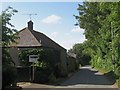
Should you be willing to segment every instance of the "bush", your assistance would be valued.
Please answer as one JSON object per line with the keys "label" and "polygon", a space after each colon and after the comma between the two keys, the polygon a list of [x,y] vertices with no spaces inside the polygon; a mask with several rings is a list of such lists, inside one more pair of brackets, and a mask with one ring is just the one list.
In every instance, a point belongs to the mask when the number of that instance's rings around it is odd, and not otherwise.
{"label": "bush", "polygon": [[15,81],[17,77],[17,73],[15,67],[8,65],[3,65],[2,70],[3,68],[2,73],[2,86],[3,88],[7,86],[13,85],[13,86],[17,83]]}
{"label": "bush", "polygon": [[14,63],[11,58],[7,49],[6,48],[2,48],[2,88],[5,88],[7,86],[14,85],[17,83],[15,81],[17,77],[17,73],[16,68],[15,69]]}
{"label": "bush", "polygon": [[49,82],[55,82],[56,78],[56,76],[52,73],[51,73],[48,78],[49,80]]}
{"label": "bush", "polygon": [[24,65],[27,66],[25,65],[30,66],[31,64],[29,62],[29,55],[38,55],[38,60],[37,61],[39,62],[35,63],[35,66],[44,67],[46,63],[47,65],[47,67],[55,67],[55,63],[57,63],[59,61],[60,57],[59,52],[56,51],[52,49],[31,49],[27,50],[23,50],[23,51],[19,53],[19,58],[23,66]]}
{"label": "bush", "polygon": [[115,69],[115,73],[118,77],[119,79],[120,75],[120,66]]}
{"label": "bush", "polygon": [[45,83],[49,82],[49,78],[50,80],[49,76],[52,75],[50,74],[54,72],[49,68],[46,68],[36,67],[35,72],[35,78],[34,82],[39,83]]}
{"label": "bush", "polygon": [[44,83],[48,82],[48,77],[44,72],[40,71],[36,71],[35,73],[35,77],[34,82],[39,83]]}
{"label": "bush", "polygon": [[118,86],[120,89],[120,76],[119,79],[117,81]]}
{"label": "bush", "polygon": [[[31,49],[27,50],[23,50],[23,51],[19,53],[19,57],[23,65],[27,65],[28,66],[33,65],[36,69],[35,72],[35,78],[34,82],[41,83],[45,83],[51,81],[50,79],[49,81],[49,77],[51,74],[52,73],[57,76],[57,72],[60,72],[58,71],[60,70],[56,71],[56,65],[60,60],[59,61],[60,57],[60,53],[58,51],[51,49]],[[38,55],[38,60],[33,64],[30,63],[29,60],[29,55]]]}
{"label": "bush", "polygon": [[91,57],[89,55],[85,54],[80,58],[80,63],[82,66],[86,65],[90,65],[90,63]]}

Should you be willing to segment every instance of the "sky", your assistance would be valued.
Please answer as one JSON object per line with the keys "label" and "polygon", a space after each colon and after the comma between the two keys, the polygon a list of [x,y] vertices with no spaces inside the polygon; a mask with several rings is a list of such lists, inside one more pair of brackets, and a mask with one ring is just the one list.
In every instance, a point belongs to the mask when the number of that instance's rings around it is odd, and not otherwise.
{"label": "sky", "polygon": [[11,22],[15,27],[18,31],[26,27],[27,27],[27,23],[30,19],[29,15],[26,14],[38,14],[36,15],[32,15],[31,18],[32,22],[33,20],[34,26],[33,25],[34,30],[35,30],[43,33],[49,37],[57,43],[66,49],[71,49],[73,45],[77,43],[81,43],[85,41],[85,36],[83,35],[84,31],[84,29],[80,28],[79,27],[74,25],[77,21],[74,17],[73,15],[78,15],[78,10],[77,12],[78,4],[82,4],[82,2],[5,2],[3,3],[2,4],[2,10],[4,10],[9,6],[13,7],[14,9],[18,10],[18,13],[17,13],[12,17]]}

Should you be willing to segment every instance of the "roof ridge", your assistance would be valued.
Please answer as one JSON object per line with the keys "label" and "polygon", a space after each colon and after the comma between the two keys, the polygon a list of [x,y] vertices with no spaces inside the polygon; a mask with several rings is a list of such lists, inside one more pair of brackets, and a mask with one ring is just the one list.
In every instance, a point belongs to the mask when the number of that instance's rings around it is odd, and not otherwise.
{"label": "roof ridge", "polygon": [[[50,38],[45,34],[38,31],[32,30],[33,31],[37,33],[43,34],[45,36],[49,39],[60,47],[66,50],[66,49],[53,40]],[[39,40],[37,38],[34,34],[33,32],[34,37],[38,40],[39,43]]]}

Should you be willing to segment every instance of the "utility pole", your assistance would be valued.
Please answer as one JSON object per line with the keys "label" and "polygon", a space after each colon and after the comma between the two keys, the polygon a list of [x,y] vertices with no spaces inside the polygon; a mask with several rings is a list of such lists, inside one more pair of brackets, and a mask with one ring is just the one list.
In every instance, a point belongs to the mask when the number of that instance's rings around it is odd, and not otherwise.
{"label": "utility pole", "polygon": [[33,15],[38,15],[35,13],[31,13],[29,14],[22,14],[24,15],[28,15],[31,21]]}

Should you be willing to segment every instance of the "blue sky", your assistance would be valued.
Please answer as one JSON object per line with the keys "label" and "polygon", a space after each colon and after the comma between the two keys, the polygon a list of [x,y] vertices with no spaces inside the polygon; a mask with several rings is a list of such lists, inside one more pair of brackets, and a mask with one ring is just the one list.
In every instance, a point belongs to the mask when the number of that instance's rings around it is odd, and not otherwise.
{"label": "blue sky", "polygon": [[3,10],[9,6],[12,6],[13,8],[18,10],[18,14],[17,12],[12,18],[11,23],[13,23],[14,24],[16,29],[19,30],[24,29],[22,28],[27,27],[27,22],[30,20],[28,15],[26,15],[24,14],[36,13],[37,15],[32,16],[32,20],[34,24],[34,30],[38,31],[43,33],[62,46],[67,49],[73,48],[71,47],[76,43],[81,43],[86,40],[83,34],[84,32],[84,30],[74,25],[76,23],[76,19],[72,16],[74,15],[78,15],[77,6],[78,8],[78,3],[83,4],[80,2],[18,2],[8,2],[10,3],[5,2],[7,3],[2,3],[2,8]]}

